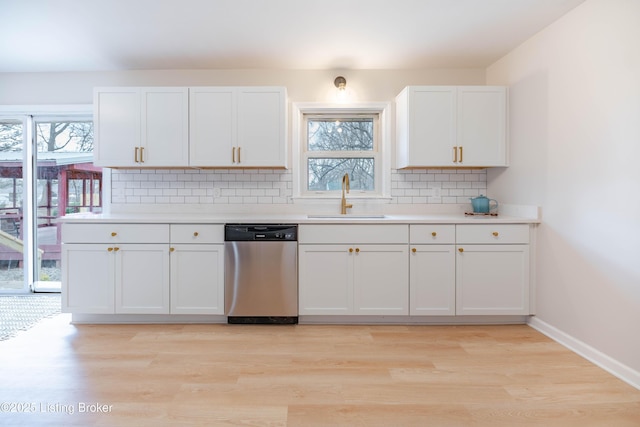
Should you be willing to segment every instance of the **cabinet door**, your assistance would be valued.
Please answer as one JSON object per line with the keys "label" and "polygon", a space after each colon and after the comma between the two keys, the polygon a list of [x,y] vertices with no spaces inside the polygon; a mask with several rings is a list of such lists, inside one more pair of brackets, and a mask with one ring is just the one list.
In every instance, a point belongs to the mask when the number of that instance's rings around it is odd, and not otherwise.
{"label": "cabinet door", "polygon": [[115,279],[115,295],[116,299],[115,306],[116,313],[141,313],[168,314],[170,310],[169,267],[169,246],[165,244],[126,244],[119,246],[116,252]]}
{"label": "cabinet door", "polygon": [[410,257],[410,315],[455,315],[455,303],[456,299],[455,282],[455,245],[412,245]]}
{"label": "cabinet door", "polygon": [[352,314],[353,300],[353,252],[349,253],[350,246],[344,245],[299,245],[299,315]]}
{"label": "cabinet door", "polygon": [[94,165],[99,166],[136,166],[135,148],[139,146],[141,139],[141,111],[140,88],[122,87],[123,88],[99,88],[94,91],[94,133],[95,137],[94,150]]}
{"label": "cabinet door", "polygon": [[456,315],[525,315],[529,314],[529,245],[458,245],[456,259]]}
{"label": "cabinet door", "polygon": [[180,244],[173,245],[170,253],[171,263],[171,314],[224,314],[224,244]]}
{"label": "cabinet door", "polygon": [[201,88],[190,88],[190,166],[233,166],[235,162],[235,147],[237,138],[236,93],[235,88],[213,87],[205,87]]}
{"label": "cabinet door", "polygon": [[457,146],[462,147],[462,151],[459,155],[459,166],[507,166],[506,139],[506,91],[505,87],[479,86],[462,86],[458,88],[457,110]]}
{"label": "cabinet door", "polygon": [[355,250],[353,254],[354,270],[354,314],[367,315],[409,315],[409,265],[407,245],[355,245]]}
{"label": "cabinet door", "polygon": [[405,92],[398,97],[397,127],[398,137],[398,168],[416,166],[454,166],[454,147],[456,143],[456,88],[447,86],[409,87]]}
{"label": "cabinet door", "polygon": [[237,144],[238,150],[236,158],[237,166],[252,167],[287,167],[286,135],[286,97],[284,88],[240,88],[238,94],[238,140]]}
{"label": "cabinet door", "polygon": [[61,256],[62,274],[62,311],[72,313],[114,313],[114,258],[111,246],[103,244],[63,244]]}
{"label": "cabinet door", "polygon": [[173,87],[160,87],[156,88],[142,88],[141,93],[143,118],[142,119],[142,136],[138,156],[140,166],[157,166],[164,167],[189,166],[189,96],[187,88]]}

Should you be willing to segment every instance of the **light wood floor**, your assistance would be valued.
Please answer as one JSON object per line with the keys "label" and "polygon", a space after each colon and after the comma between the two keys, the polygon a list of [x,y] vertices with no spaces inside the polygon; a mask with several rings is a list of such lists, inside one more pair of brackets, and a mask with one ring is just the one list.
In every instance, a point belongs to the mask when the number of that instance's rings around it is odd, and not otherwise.
{"label": "light wood floor", "polygon": [[[68,325],[69,315],[60,315],[0,344],[0,402],[10,402],[13,410],[33,408],[33,413],[0,412],[0,425],[19,426],[342,426],[608,426],[640,426],[640,392],[527,326],[347,326],[147,325]],[[106,413],[87,413],[97,402]]]}

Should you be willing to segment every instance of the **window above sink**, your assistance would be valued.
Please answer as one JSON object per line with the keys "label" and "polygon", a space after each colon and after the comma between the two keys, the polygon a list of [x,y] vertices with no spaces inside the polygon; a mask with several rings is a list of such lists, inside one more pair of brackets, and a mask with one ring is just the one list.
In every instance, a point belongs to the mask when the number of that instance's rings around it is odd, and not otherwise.
{"label": "window above sink", "polygon": [[293,149],[294,159],[298,159],[299,168],[293,168],[293,197],[305,199],[339,199],[341,195],[341,187],[342,177],[347,173],[350,179],[350,189],[349,198],[360,199],[388,199],[390,190],[390,157],[388,132],[389,126],[389,103],[364,103],[351,106],[309,103],[299,104],[293,103],[294,117],[299,118],[293,122]]}

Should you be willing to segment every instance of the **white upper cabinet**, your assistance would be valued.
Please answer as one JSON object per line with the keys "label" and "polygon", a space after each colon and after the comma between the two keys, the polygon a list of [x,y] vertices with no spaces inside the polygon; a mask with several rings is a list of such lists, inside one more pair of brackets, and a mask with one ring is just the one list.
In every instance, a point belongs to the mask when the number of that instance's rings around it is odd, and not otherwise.
{"label": "white upper cabinet", "polygon": [[141,92],[142,98],[142,146],[139,158],[140,163],[144,166],[187,166],[189,159],[189,134],[188,119],[189,115],[188,94],[188,88],[172,87],[164,88],[143,88]]}
{"label": "white upper cabinet", "polygon": [[237,166],[287,167],[286,134],[286,96],[284,88],[240,88],[238,94],[238,145]]}
{"label": "white upper cabinet", "polygon": [[106,167],[249,167],[287,168],[286,119],[286,89],[281,87],[114,87],[94,89],[94,120],[95,132],[94,165]]}
{"label": "white upper cabinet", "polygon": [[411,86],[404,89],[396,99],[397,168],[426,167],[476,167],[507,166],[507,93],[505,87],[489,86]]}
{"label": "white upper cabinet", "polygon": [[507,141],[506,136],[507,96],[505,87],[485,86],[465,86],[457,88],[457,129],[458,163],[462,166],[507,166]]}
{"label": "white upper cabinet", "polygon": [[188,89],[177,87],[157,87],[125,88],[96,88],[94,92],[94,117],[95,135],[94,164],[98,166],[113,167],[171,167],[188,166],[189,139],[188,118]]}
{"label": "white upper cabinet", "polygon": [[191,166],[230,167],[287,167],[286,132],[286,90],[281,87],[203,87],[190,89],[190,110],[191,154],[190,162]]}
{"label": "white upper cabinet", "polygon": [[236,89],[231,87],[202,87],[190,89],[190,164],[194,166],[226,166],[233,165],[237,138],[237,118],[235,112],[237,108],[237,102]]}
{"label": "white upper cabinet", "polygon": [[140,88],[121,87],[123,88],[97,88],[94,92],[94,164],[98,166],[109,166],[124,165],[129,166],[136,165],[134,159],[135,149],[141,145],[141,109]]}

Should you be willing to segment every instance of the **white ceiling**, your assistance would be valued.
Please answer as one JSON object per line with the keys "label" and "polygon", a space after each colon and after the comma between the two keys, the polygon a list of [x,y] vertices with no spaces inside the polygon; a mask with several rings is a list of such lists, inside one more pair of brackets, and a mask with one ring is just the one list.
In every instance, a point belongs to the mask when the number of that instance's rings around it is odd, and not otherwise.
{"label": "white ceiling", "polygon": [[414,69],[439,68],[484,68],[585,0],[0,0],[0,72],[96,71],[150,69]]}

